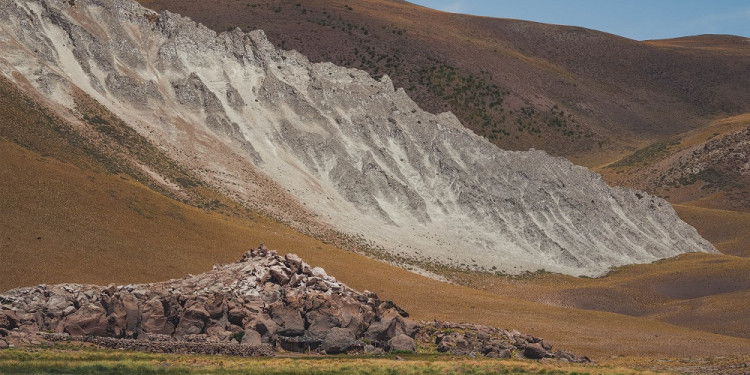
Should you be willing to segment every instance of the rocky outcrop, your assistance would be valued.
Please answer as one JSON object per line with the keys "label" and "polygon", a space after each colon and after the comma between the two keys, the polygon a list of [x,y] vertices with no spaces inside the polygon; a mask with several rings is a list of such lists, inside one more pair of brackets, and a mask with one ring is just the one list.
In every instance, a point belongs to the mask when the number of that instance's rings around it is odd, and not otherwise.
{"label": "rocky outcrop", "polygon": [[[462,324],[435,321],[422,323],[415,335],[416,339],[424,344],[435,344],[438,352],[448,353],[456,355],[483,356],[494,358],[509,358],[514,357],[532,359],[552,358],[568,362],[583,363],[592,362],[588,357],[583,357],[561,350],[553,351],[551,345],[540,338],[522,334],[516,331],[509,331],[502,329],[488,326],[473,324]],[[395,336],[392,341],[400,340],[399,336]]]}
{"label": "rocky outcrop", "polygon": [[[626,189],[608,187],[597,174],[540,151],[505,152],[464,128],[451,113],[435,115],[424,112],[400,89],[395,89],[387,76],[375,81],[363,71],[341,68],[328,63],[312,64],[298,53],[277,50],[260,31],[216,33],[181,16],[166,12],[157,14],[129,0],[12,0],[0,2],[1,72],[15,82],[27,82],[56,106],[78,113],[71,95],[72,86],[81,89],[210,185],[243,202],[303,229],[330,228],[417,265],[424,262],[465,269],[517,273],[541,269],[573,275],[601,275],[615,265],[649,262],[687,252],[716,250],[692,228],[679,219],[667,201]],[[205,329],[203,311],[192,311],[190,325],[175,326],[171,302],[162,303],[168,317],[159,321],[160,308],[154,301],[147,313],[149,329],[182,334]],[[275,329],[276,317],[256,323],[264,329]],[[285,282],[283,273],[273,272],[269,277]],[[165,189],[175,189],[174,184],[164,183]]]}
{"label": "rocky outcrop", "polygon": [[[135,340],[125,341],[124,348],[131,348],[143,345],[165,352],[182,352],[194,347],[173,342],[198,342],[207,344],[194,350],[201,353],[214,351],[231,353],[237,350],[226,346],[231,343],[253,346],[268,345],[281,349],[297,351],[320,350],[333,354],[364,348],[361,339],[367,338],[372,345],[385,348],[391,339],[399,335],[414,335],[416,325],[404,311],[390,301],[382,301],[373,292],[360,293],[339,282],[319,268],[312,268],[294,254],[282,257],[262,246],[249,252],[237,263],[215,267],[212,271],[183,279],[145,285],[101,286],[68,284],[15,289],[0,296],[0,328],[6,337],[10,331],[35,332],[51,332],[72,337],[93,337]],[[115,341],[98,339],[94,341],[112,348]]]}
{"label": "rocky outcrop", "polygon": [[495,358],[523,357],[531,359],[554,358],[586,363],[587,358],[560,351],[552,352],[549,344],[538,338],[487,326],[438,322],[414,322],[406,312],[391,301],[382,300],[372,292],[357,292],[325,273],[324,269],[311,267],[294,254],[282,256],[262,246],[245,254],[237,263],[215,266],[211,271],[182,279],[144,285],[102,286],[70,284],[50,285],[14,289],[0,295],[0,349],[13,345],[33,345],[45,341],[83,341],[109,348],[166,353],[191,353],[236,355],[240,356],[271,355],[277,350],[324,354],[357,353],[415,352],[419,341],[425,345],[435,345],[438,351],[458,355],[482,355]]}

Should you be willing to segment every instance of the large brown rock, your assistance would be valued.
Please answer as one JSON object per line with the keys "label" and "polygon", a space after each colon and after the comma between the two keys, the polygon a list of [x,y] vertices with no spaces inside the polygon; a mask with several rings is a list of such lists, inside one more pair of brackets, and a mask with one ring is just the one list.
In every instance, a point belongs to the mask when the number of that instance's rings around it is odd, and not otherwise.
{"label": "large brown rock", "polygon": [[219,320],[224,316],[225,312],[225,296],[222,294],[215,294],[209,299],[205,305],[205,308],[211,320]]}
{"label": "large brown rock", "polygon": [[305,315],[308,323],[307,334],[313,337],[322,339],[327,335],[329,331],[335,327],[339,327],[341,324],[340,320],[335,315],[317,312],[316,310]]}
{"label": "large brown rock", "polygon": [[331,329],[322,341],[321,347],[327,354],[334,354],[345,353],[355,344],[356,338],[354,333],[350,330],[336,327]]}
{"label": "large brown rock", "polygon": [[272,304],[270,314],[274,321],[280,328],[276,333],[283,336],[300,336],[304,334],[305,330],[305,324],[300,312],[293,308],[287,306],[281,301]]}
{"label": "large brown rock", "polygon": [[[174,324],[167,319],[162,301],[158,298],[152,298],[145,303],[142,307],[140,319],[140,330],[142,333],[163,334],[169,335],[173,334],[175,329]],[[137,335],[141,336],[141,332]]]}
{"label": "large brown rock", "polygon": [[108,323],[108,332],[110,332],[116,337],[124,337],[127,326],[127,311],[123,303],[119,299],[113,298],[110,300],[107,319]]}
{"label": "large brown rock", "polygon": [[531,343],[526,345],[522,352],[524,357],[530,359],[541,359],[547,357],[548,353],[541,344],[537,343]]}
{"label": "large brown rock", "polygon": [[88,304],[83,306],[75,312],[67,316],[64,321],[64,331],[70,335],[83,336],[106,336],[108,333],[107,328],[108,324],[105,309],[100,306],[93,304]]}
{"label": "large brown rock", "polygon": [[437,351],[442,352],[446,352],[457,355],[469,355],[473,350],[473,345],[467,341],[464,334],[460,332],[451,332],[437,338]]}
{"label": "large brown rock", "polygon": [[198,302],[186,307],[186,308],[178,324],[175,329],[174,335],[177,337],[182,337],[186,335],[190,335],[203,333],[206,326],[206,323],[210,315],[203,305]]}
{"label": "large brown rock", "polygon": [[209,341],[218,342],[225,342],[229,341],[232,334],[233,333],[220,326],[212,326],[206,329],[206,334]]}
{"label": "large brown rock", "polygon": [[73,306],[72,300],[68,297],[56,294],[52,294],[48,299],[45,307],[45,311],[47,315],[54,317],[60,317],[64,315],[63,312],[68,308]]}
{"label": "large brown rock", "polygon": [[485,355],[490,358],[511,358],[513,352],[509,349],[497,349],[499,350],[494,350],[490,351],[486,354]]}
{"label": "large brown rock", "polygon": [[18,327],[19,318],[15,312],[11,310],[0,310],[0,328],[2,329],[11,330]]}
{"label": "large brown rock", "polygon": [[298,256],[296,254],[292,254],[290,253],[285,256],[286,263],[288,264],[293,273],[298,273],[302,271],[304,263],[302,259]]}
{"label": "large brown rock", "polygon": [[120,300],[122,303],[126,316],[124,331],[124,335],[127,337],[134,337],[137,332],[140,313],[138,301],[134,296],[130,294],[126,294],[121,296]]}
{"label": "large brown rock", "polygon": [[387,344],[388,351],[403,351],[416,352],[416,345],[414,340],[410,337],[404,334],[400,334],[390,339]]}
{"label": "large brown rock", "polygon": [[280,328],[271,317],[266,314],[260,314],[252,320],[248,326],[258,332],[263,336],[265,342],[269,342],[276,333]]}
{"label": "large brown rock", "polygon": [[260,333],[252,329],[248,329],[244,331],[241,343],[244,345],[258,346],[262,344],[262,337]]}
{"label": "large brown rock", "polygon": [[273,280],[275,280],[278,284],[282,285],[286,285],[289,281],[291,276],[291,270],[285,267],[279,265],[277,266],[273,266],[268,269],[271,275]]}
{"label": "large brown rock", "polygon": [[396,310],[384,310],[381,315],[377,315],[373,321],[370,324],[366,333],[366,336],[372,340],[387,342],[389,339],[401,334],[405,334],[408,336],[412,335],[415,325],[411,319],[402,317]]}

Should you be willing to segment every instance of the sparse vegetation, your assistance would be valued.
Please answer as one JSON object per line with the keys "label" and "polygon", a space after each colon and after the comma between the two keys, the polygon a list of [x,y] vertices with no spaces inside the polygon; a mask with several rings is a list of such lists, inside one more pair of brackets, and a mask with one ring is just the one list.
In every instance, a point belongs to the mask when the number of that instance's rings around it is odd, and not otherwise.
{"label": "sparse vegetation", "polygon": [[658,141],[635,152],[616,162],[609,165],[610,168],[627,167],[641,166],[667,153],[670,147],[679,144],[679,141],[675,140],[669,141]]}
{"label": "sparse vegetation", "polygon": [[49,348],[12,349],[0,352],[0,372],[9,373],[125,374],[316,374],[479,374],[487,373],[498,374],[595,374],[616,372],[626,374],[639,373],[625,368],[593,365],[573,365],[559,362],[543,363],[518,360],[505,360],[448,356],[435,353],[425,354],[394,353],[381,356],[301,356],[274,358],[248,358],[196,355],[154,354],[120,351],[109,351],[83,345],[59,345]]}

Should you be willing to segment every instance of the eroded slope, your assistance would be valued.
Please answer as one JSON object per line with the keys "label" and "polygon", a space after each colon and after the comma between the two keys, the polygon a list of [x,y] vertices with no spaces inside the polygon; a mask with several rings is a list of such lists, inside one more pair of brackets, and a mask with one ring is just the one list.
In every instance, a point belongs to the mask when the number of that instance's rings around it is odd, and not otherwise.
{"label": "eroded slope", "polygon": [[[264,199],[270,186],[285,189],[322,223],[407,260],[470,269],[493,269],[513,273],[542,268],[559,273],[597,275],[616,265],[651,261],[689,251],[716,251],[693,228],[680,221],[666,201],[630,190],[609,188],[599,176],[559,158],[552,158],[541,152],[504,152],[464,128],[452,114],[431,115],[418,108],[401,89],[395,91],[388,77],[376,82],[363,72],[325,64],[313,64],[297,53],[276,50],[260,31],[245,34],[237,30],[219,35],[183,17],[166,12],[158,15],[129,1],[79,1],[71,3],[20,0],[2,4],[4,54],[0,67],[7,77],[19,72],[41,93],[74,114],[81,112],[73,94],[77,86],[210,185],[246,203],[289,218],[288,200]],[[256,182],[267,175],[271,179],[263,185]],[[290,220],[300,228],[306,222]]]}

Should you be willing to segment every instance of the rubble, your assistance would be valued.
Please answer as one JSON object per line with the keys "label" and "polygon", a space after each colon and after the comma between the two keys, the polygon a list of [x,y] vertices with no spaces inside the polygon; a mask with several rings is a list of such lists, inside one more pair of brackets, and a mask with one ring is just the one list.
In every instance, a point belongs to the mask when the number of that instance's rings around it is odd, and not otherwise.
{"label": "rubble", "polygon": [[588,358],[561,351],[553,352],[551,345],[538,338],[487,326],[438,322],[416,322],[399,306],[368,291],[361,293],[340,282],[318,267],[312,268],[296,255],[281,256],[262,245],[249,251],[236,263],[215,266],[209,272],[180,279],[142,285],[102,286],[73,284],[45,285],[14,289],[0,295],[0,347],[37,345],[44,341],[76,341],[92,343],[108,348],[164,353],[191,353],[248,356],[269,356],[280,350],[297,352],[326,354],[357,353],[416,352],[418,343],[436,346],[438,351],[458,355],[482,355],[495,358],[522,357],[533,359],[556,358],[572,362],[587,362]]}

